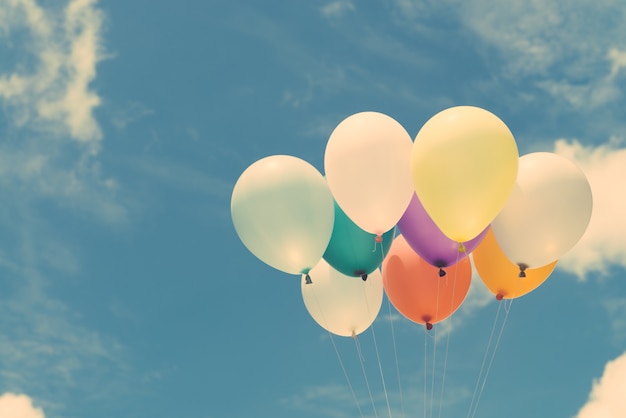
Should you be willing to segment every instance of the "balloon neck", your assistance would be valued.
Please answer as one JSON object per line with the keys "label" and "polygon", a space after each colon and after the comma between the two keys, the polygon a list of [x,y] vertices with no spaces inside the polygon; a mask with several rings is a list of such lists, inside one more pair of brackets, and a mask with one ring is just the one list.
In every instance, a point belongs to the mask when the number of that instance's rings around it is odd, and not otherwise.
{"label": "balloon neck", "polygon": [[375,242],[378,243],[382,243],[383,239],[382,240],[382,236],[381,234],[377,234],[375,238]]}
{"label": "balloon neck", "polygon": [[367,274],[362,274],[361,277],[362,280],[365,281],[367,280],[368,276]]}
{"label": "balloon neck", "polygon": [[312,284],[312,281],[310,275],[307,273],[305,277],[305,284]]}
{"label": "balloon neck", "polygon": [[446,275],[446,271],[442,268],[440,266],[439,271],[439,277],[444,277]]}
{"label": "balloon neck", "polygon": [[496,300],[501,301],[504,297],[505,296],[501,293],[498,293],[496,296]]}
{"label": "balloon neck", "polygon": [[433,324],[429,322],[426,322],[425,326],[427,330],[432,330],[433,326]]}
{"label": "balloon neck", "polygon": [[517,275],[521,278],[525,278],[526,276],[526,274],[525,270],[529,267],[525,264],[522,263],[518,264],[519,268],[519,275]]}
{"label": "balloon neck", "polygon": [[352,329],[351,337],[354,339],[358,338],[357,337],[357,336],[354,329],[353,331]]}
{"label": "balloon neck", "polygon": [[459,242],[459,246],[458,249],[460,253],[464,253],[466,252],[466,248],[462,242]]}

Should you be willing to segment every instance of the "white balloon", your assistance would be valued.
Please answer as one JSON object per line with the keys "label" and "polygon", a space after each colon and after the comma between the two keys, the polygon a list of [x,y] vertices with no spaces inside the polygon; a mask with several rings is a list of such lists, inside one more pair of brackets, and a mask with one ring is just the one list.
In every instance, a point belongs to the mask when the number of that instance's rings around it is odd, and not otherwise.
{"label": "white balloon", "polygon": [[296,157],[285,155],[276,155],[260,159],[247,168],[241,175],[234,188],[231,199],[231,216],[237,233],[243,243],[254,255],[267,264],[279,270],[292,274],[307,273],[322,257],[330,240],[334,223],[334,201],[326,182],[318,170],[307,162]]}
{"label": "white balloon", "polygon": [[410,173],[410,160],[412,145],[411,138],[404,128],[394,119],[381,113],[373,112],[361,112],[344,119],[333,131],[327,143],[324,160],[325,175],[330,189],[337,203],[350,219],[362,229],[373,234],[381,235],[394,227],[408,206],[414,191],[413,184]]}
{"label": "white balloon", "polygon": [[312,282],[307,284],[306,275],[303,275],[301,284],[302,296],[307,310],[314,320],[323,328],[336,335],[348,337],[359,334],[369,328],[379,313],[382,304],[383,294],[382,276],[378,268],[369,274],[365,282],[360,278],[347,276],[337,271],[323,259],[308,273]]}
{"label": "white balloon", "polygon": [[545,152],[538,152],[525,155],[520,158],[518,175],[516,185],[512,194],[506,205],[491,224],[497,241],[505,254],[513,263],[531,268],[540,267],[557,260],[575,245],[585,232],[592,213],[592,194],[590,186],[583,171],[570,160],[557,154]]}

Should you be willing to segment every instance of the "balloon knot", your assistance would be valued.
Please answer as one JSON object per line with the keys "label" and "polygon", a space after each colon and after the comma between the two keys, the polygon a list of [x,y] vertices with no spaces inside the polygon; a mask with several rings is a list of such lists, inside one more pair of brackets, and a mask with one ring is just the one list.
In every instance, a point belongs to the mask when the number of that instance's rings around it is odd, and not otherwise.
{"label": "balloon knot", "polygon": [[381,234],[377,234],[375,238],[375,242],[378,243],[382,243],[383,240]]}
{"label": "balloon knot", "polygon": [[362,274],[361,277],[362,280],[365,281],[367,280],[368,276],[367,274]]}
{"label": "balloon knot", "polygon": [[462,242],[459,242],[459,252],[464,253],[466,252],[466,248]]}
{"label": "balloon knot", "polygon": [[353,331],[352,329],[351,337],[354,339],[358,338],[357,337],[357,336],[354,329]]}
{"label": "balloon knot", "polygon": [[311,278],[309,274],[306,274],[305,279],[305,284],[312,284],[312,282]]}
{"label": "balloon knot", "polygon": [[496,300],[501,301],[504,297],[505,296],[501,293],[498,293],[496,296]]}
{"label": "balloon knot", "polygon": [[443,268],[439,268],[439,277],[444,277],[446,274],[446,272]]}
{"label": "balloon knot", "polygon": [[526,277],[526,273],[525,270],[529,267],[525,264],[521,263],[519,264],[518,265],[520,270],[519,275],[520,278],[524,278]]}
{"label": "balloon knot", "polygon": [[427,330],[432,330],[433,326],[433,324],[429,322],[425,322],[427,323],[425,325]]}

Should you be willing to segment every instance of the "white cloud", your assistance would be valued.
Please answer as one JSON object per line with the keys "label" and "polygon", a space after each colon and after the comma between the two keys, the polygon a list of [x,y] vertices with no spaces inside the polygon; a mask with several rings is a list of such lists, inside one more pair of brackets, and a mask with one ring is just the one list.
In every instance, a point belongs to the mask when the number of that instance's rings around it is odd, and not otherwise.
{"label": "white cloud", "polygon": [[626,398],[624,395],[624,389],[626,386],[626,352],[614,360],[608,362],[605,367],[602,377],[598,380],[594,380],[592,389],[587,402],[577,414],[575,418],[614,418],[626,416]]}
{"label": "white cloud", "polygon": [[597,146],[584,145],[577,141],[557,140],[554,147],[554,152],[569,158],[575,162],[585,173],[592,189],[593,199],[593,212],[587,231],[575,247],[562,257],[558,267],[571,272],[583,278],[590,272],[608,273],[609,267],[616,265],[626,268],[626,219],[623,215],[626,211],[626,148],[621,147],[618,140],[614,139],[610,142]]}
{"label": "white cloud", "polygon": [[355,7],[353,3],[349,0],[340,0],[334,1],[329,3],[322,7],[321,11],[324,16],[331,17],[337,17],[341,16],[349,11],[354,11]]}
{"label": "white cloud", "polygon": [[96,75],[96,64],[103,58],[101,37],[103,14],[95,5],[95,0],[70,0],[66,2],[45,3],[45,7],[33,0],[12,0],[0,2],[0,39],[11,52],[11,60],[0,63],[0,103],[11,127],[7,138],[0,138],[0,188],[5,196],[13,195],[21,201],[32,199],[54,199],[60,206],[72,208],[108,222],[118,222],[127,218],[127,210],[117,201],[118,185],[116,181],[103,175],[100,165],[96,159],[102,134],[93,112],[100,102],[99,96],[89,88]]}
{"label": "white cloud", "polygon": [[[413,2],[405,0],[395,0],[394,5],[411,20],[412,26],[423,25],[427,18],[436,18],[459,23],[461,28],[466,28],[476,37],[477,50],[485,54],[485,59],[496,77],[511,83],[528,82],[554,97],[577,109],[586,109],[602,106],[623,98],[617,77],[625,66],[626,56],[620,49],[626,36],[626,28],[623,24],[626,13],[626,4],[610,0],[573,0],[566,3],[547,0],[514,0],[496,3],[486,0],[463,2],[456,0]],[[436,33],[439,28],[429,27],[428,33]]]}
{"label": "white cloud", "polygon": [[45,418],[45,415],[42,409],[34,406],[32,400],[26,395],[9,393],[5,393],[0,396],[0,417],[5,418]]}
{"label": "white cloud", "polygon": [[7,38],[8,44],[12,45],[13,31],[26,33],[25,40],[13,45],[18,61],[12,70],[0,74],[0,96],[12,111],[13,120],[17,125],[68,136],[79,141],[89,143],[95,148],[102,135],[92,111],[100,104],[100,97],[89,88],[96,74],[96,65],[103,57],[101,43],[102,14],[94,6],[96,0],[71,0],[63,11],[42,8],[33,0],[13,0],[0,4],[0,36]]}

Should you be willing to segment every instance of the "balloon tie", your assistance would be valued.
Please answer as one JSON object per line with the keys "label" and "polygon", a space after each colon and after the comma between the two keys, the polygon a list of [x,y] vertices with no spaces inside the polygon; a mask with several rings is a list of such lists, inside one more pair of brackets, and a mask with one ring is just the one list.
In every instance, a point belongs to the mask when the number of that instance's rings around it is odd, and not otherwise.
{"label": "balloon tie", "polygon": [[522,263],[518,264],[520,270],[519,275],[518,277],[523,278],[527,277],[526,276],[526,274],[525,270],[529,267],[525,264]]}
{"label": "balloon tie", "polygon": [[368,274],[362,274],[361,277],[362,280],[365,281],[367,280],[368,276]]}
{"label": "balloon tie", "polygon": [[501,293],[498,293],[496,296],[496,300],[501,301],[504,297],[505,296]]}
{"label": "balloon tie", "polygon": [[466,247],[465,247],[463,242],[459,242],[459,252],[464,253],[466,252]]}
{"label": "balloon tie", "polygon": [[439,277],[443,277],[446,276],[446,271],[442,268],[440,266],[439,271]]}
{"label": "balloon tie", "polygon": [[382,243],[383,239],[382,240],[382,236],[380,233],[376,235],[375,240],[376,243]]}
{"label": "balloon tie", "polygon": [[305,284],[311,284],[313,283],[309,274],[307,273],[305,277]]}
{"label": "balloon tie", "polygon": [[429,322],[427,322],[426,321],[425,326],[427,330],[432,330],[433,326],[433,324]]}

